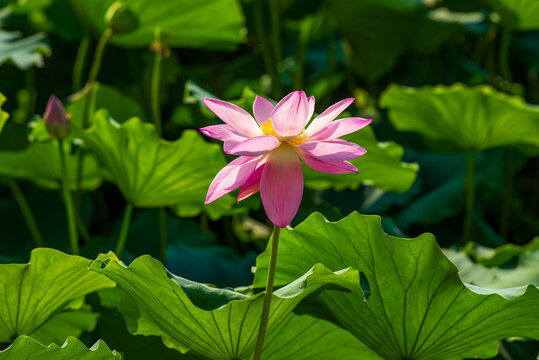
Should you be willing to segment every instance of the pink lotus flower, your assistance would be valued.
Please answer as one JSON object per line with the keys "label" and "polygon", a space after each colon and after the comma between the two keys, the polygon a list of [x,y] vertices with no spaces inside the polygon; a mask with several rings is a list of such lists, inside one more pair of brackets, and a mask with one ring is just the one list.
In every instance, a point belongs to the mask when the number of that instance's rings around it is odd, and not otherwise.
{"label": "pink lotus flower", "polygon": [[210,185],[206,199],[207,204],[243,185],[239,193],[238,202],[260,191],[262,203],[269,218],[276,225],[282,228],[287,226],[297,213],[303,194],[303,177],[300,159],[309,167],[322,173],[341,174],[358,172],[357,168],[347,161],[365,154],[366,150],[359,146],[338,138],[367,126],[373,120],[358,118],[346,118],[332,121],[353,102],[353,98],[345,99],[331,106],[318,116],[306,127],[314,112],[315,101],[313,96],[307,98],[303,91],[295,91],[286,96],[275,107],[266,99],[257,96],[253,106],[254,118],[241,108],[230,103],[214,99],[203,99],[203,103],[226,124],[209,126],[200,129],[204,135],[223,141],[225,153],[241,156],[231,162],[218,173]]}

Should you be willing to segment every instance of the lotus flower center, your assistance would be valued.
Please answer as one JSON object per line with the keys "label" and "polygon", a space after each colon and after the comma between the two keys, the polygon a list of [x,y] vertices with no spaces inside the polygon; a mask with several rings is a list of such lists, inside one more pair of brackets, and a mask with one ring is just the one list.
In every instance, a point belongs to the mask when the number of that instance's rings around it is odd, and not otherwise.
{"label": "lotus flower center", "polygon": [[260,128],[264,134],[265,135],[277,137],[279,140],[284,141],[292,145],[296,146],[301,144],[305,142],[306,141],[308,136],[304,133],[304,130],[297,136],[294,139],[288,140],[281,139],[276,133],[273,127],[271,118],[267,118],[269,119],[267,120],[260,125]]}

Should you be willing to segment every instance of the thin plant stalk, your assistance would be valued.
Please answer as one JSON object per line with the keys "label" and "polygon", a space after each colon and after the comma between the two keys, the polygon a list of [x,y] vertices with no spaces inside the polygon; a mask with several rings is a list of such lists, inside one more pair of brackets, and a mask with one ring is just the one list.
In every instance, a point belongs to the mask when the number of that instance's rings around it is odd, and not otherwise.
{"label": "thin plant stalk", "polygon": [[[87,91],[86,97],[84,105],[82,124],[83,130],[89,126],[89,121],[91,108],[91,104],[93,99],[93,90],[95,81],[99,73],[105,48],[113,33],[111,29],[107,28],[100,38],[97,44],[93,60],[86,85]],[[80,209],[80,204],[82,192],[82,184],[84,164],[84,152],[82,148],[80,148],[78,153],[77,164],[76,189],[76,199],[77,209]]]}
{"label": "thin plant stalk", "polygon": [[499,62],[501,73],[503,77],[506,81],[512,81],[512,76],[509,63],[509,52],[511,37],[511,31],[504,28],[501,32],[500,49],[499,58]]}
{"label": "thin plant stalk", "polygon": [[72,77],[72,88],[73,92],[77,91],[81,88],[82,84],[82,74],[91,39],[91,37],[86,33],[82,38],[80,42],[75,60]]}
{"label": "thin plant stalk", "polygon": [[467,171],[465,183],[465,194],[466,198],[465,202],[466,206],[466,211],[463,230],[463,243],[473,240],[473,215],[475,200],[475,179],[476,157],[476,152],[474,151],[468,154],[467,165]]}
{"label": "thin plant stalk", "polygon": [[33,242],[36,247],[43,247],[44,243],[43,239],[33,213],[27,200],[16,181],[13,181],[9,183],[10,188],[17,203],[24,218],[29,230],[32,237]]}
{"label": "thin plant stalk", "polygon": [[160,102],[160,89],[161,67],[163,55],[163,46],[161,40],[161,32],[158,28],[155,33],[155,39],[152,45],[152,49],[155,55],[153,63],[151,83],[151,100],[152,118],[158,132],[161,137],[163,136],[162,121],[161,117]]}
{"label": "thin plant stalk", "polygon": [[[161,30],[156,28],[155,35],[155,39],[152,48],[155,54],[153,63],[151,83],[151,99],[152,118],[158,133],[163,138],[163,130],[160,105],[160,84],[163,53],[163,46],[161,36]],[[162,207],[159,211],[159,238],[161,263],[166,264],[166,247],[167,243],[166,224],[166,209]]]}
{"label": "thin plant stalk", "polygon": [[164,208],[160,208],[158,212],[159,212],[159,227],[160,251],[160,255],[161,261],[166,267],[166,251],[167,243],[166,220],[166,209]]}
{"label": "thin plant stalk", "polygon": [[507,241],[509,226],[511,218],[511,204],[513,196],[514,187],[514,183],[513,164],[514,153],[512,149],[506,149],[505,155],[504,188],[503,205],[501,210],[500,227],[500,234],[503,239]]}
{"label": "thin plant stalk", "polygon": [[255,1],[253,4],[253,16],[255,24],[256,37],[260,43],[262,50],[262,57],[267,73],[271,76],[272,82],[272,89],[273,97],[277,98],[281,90],[280,78],[276,64],[274,61],[274,56],[264,29],[264,18],[261,1]]}
{"label": "thin plant stalk", "polygon": [[[503,205],[501,210],[500,227],[500,233],[503,239],[507,239],[511,213],[510,211],[514,188],[513,169],[513,161],[514,155],[512,149],[506,149],[504,166],[505,168]],[[509,62],[509,52],[511,37],[511,31],[504,28],[501,33],[499,60],[501,73],[504,79],[509,82],[513,81]]]}
{"label": "thin plant stalk", "polygon": [[64,202],[66,209],[68,227],[69,241],[72,254],[79,254],[79,247],[78,242],[77,227],[73,203],[69,187],[67,173],[66,161],[63,146],[63,140],[58,139],[58,146],[60,158],[61,168],[61,185]]}
{"label": "thin plant stalk", "polygon": [[272,244],[270,256],[270,262],[267,279],[266,286],[263,308],[257,341],[253,360],[260,360],[263,348],[263,345],[269,317],[269,313],[273,291],[274,278],[276,266],[278,249],[278,245],[280,233],[280,229],[278,226],[274,225],[273,229]]}
{"label": "thin plant stalk", "polygon": [[270,12],[271,28],[273,51],[275,70],[276,77],[272,80],[275,82],[274,93],[274,98],[281,98],[282,89],[279,70],[278,68],[280,63],[282,59],[282,49],[280,29],[279,13],[278,0],[270,0],[269,2]]}
{"label": "thin plant stalk", "polygon": [[115,252],[118,258],[121,258],[122,253],[125,248],[126,243],[132,216],[132,213],[134,208],[131,203],[127,203],[124,214],[122,222],[121,229],[116,248]]}

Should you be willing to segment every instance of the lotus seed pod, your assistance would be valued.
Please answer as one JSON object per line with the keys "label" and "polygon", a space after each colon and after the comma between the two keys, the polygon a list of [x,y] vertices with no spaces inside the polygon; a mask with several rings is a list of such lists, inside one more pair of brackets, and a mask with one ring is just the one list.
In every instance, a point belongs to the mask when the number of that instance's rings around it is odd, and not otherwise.
{"label": "lotus seed pod", "polygon": [[132,12],[123,2],[119,1],[115,1],[108,9],[105,15],[105,21],[108,27],[115,33],[124,34],[129,33],[135,30],[139,25],[139,21],[135,13]]}

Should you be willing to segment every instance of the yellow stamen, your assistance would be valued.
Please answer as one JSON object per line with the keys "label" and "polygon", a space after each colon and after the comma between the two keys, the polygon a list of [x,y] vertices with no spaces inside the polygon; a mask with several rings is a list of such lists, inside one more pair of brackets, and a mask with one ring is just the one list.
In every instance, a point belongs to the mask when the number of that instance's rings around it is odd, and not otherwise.
{"label": "yellow stamen", "polygon": [[291,145],[295,145],[295,146],[303,144],[307,140],[308,136],[302,131],[297,137],[287,142],[291,144]]}
{"label": "yellow stamen", "polygon": [[268,118],[265,122],[260,125],[260,128],[265,135],[268,135],[278,137],[273,127],[272,123],[271,118]]}
{"label": "yellow stamen", "polygon": [[280,138],[279,137],[276,133],[273,127],[271,118],[267,118],[269,119],[267,120],[260,125],[260,128],[265,135],[273,136],[279,138],[279,140],[284,141],[292,145],[297,146],[302,144],[306,141],[308,137],[304,132],[305,128],[296,138],[289,140],[284,140]]}

